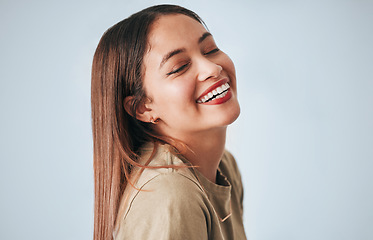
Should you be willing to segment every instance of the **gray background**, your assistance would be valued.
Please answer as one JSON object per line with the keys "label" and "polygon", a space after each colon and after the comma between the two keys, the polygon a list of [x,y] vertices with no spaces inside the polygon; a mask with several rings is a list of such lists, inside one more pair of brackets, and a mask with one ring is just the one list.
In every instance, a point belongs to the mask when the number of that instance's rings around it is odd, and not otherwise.
{"label": "gray background", "polygon": [[[206,21],[220,48],[229,54],[236,65],[240,100],[242,111],[240,118],[230,127],[227,146],[236,157],[242,172],[245,188],[245,225],[248,238],[252,240],[331,239],[373,239],[372,179],[373,159],[372,62],[373,54],[372,43],[373,1],[353,0],[320,0],[298,1],[285,0],[215,1],[172,1],[194,10]],[[162,3],[158,1],[115,0],[107,1],[9,1],[0,1],[0,107],[1,111],[0,128],[0,239],[91,239],[93,228],[93,193],[92,148],[90,117],[90,72],[93,53],[102,34],[108,27],[137,11],[150,5]]]}

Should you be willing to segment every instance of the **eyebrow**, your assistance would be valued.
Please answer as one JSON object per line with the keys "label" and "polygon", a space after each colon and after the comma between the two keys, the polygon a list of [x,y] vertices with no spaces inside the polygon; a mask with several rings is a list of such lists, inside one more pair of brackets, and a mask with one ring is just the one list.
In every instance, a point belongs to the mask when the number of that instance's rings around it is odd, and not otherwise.
{"label": "eyebrow", "polygon": [[160,69],[165,63],[165,62],[175,55],[179,54],[180,53],[184,52],[187,50],[184,48],[180,48],[182,49],[177,49],[170,52],[164,56],[160,64]]}
{"label": "eyebrow", "polygon": [[[181,48],[172,51],[166,54],[163,58],[160,64],[160,68],[173,56],[186,51],[186,49],[185,48]],[[199,38],[198,43],[199,44],[205,40],[208,36],[212,36],[211,33],[207,32],[206,32]]]}
{"label": "eyebrow", "polygon": [[199,38],[198,43],[200,43],[209,36],[213,36],[212,35],[210,32],[206,32]]}

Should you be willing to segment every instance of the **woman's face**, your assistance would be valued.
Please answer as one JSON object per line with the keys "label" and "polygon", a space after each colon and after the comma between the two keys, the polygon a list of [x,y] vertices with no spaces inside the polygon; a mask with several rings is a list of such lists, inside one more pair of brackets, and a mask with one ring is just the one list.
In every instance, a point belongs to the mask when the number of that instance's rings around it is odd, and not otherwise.
{"label": "woman's face", "polygon": [[146,106],[151,110],[152,117],[161,119],[156,126],[157,130],[162,134],[173,137],[196,133],[224,127],[231,123],[238,117],[240,110],[237,97],[235,69],[232,61],[225,53],[218,49],[211,34],[197,21],[187,16],[180,14],[162,16],[153,23],[150,30],[148,40],[149,47],[144,57],[144,86],[146,94],[150,101]]}

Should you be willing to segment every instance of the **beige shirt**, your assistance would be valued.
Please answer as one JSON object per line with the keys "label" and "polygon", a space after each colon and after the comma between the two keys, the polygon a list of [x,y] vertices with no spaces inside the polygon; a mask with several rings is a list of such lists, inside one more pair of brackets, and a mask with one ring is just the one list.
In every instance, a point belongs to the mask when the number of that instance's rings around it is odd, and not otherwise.
{"label": "beige shirt", "polygon": [[[241,240],[246,239],[243,224],[243,209],[242,205],[243,197],[243,191],[241,177],[234,158],[229,152],[225,151],[219,166],[216,183],[212,183],[196,170],[189,168],[172,168],[146,169],[140,174],[138,169],[134,171],[131,178],[136,188],[141,189],[141,192],[128,185],[124,193],[120,206],[118,218],[118,226],[114,234],[114,239],[119,240],[164,240]],[[167,145],[160,145],[149,166],[176,165],[185,165],[186,161],[172,154]],[[145,163],[152,154],[152,144],[143,149],[141,163]]]}

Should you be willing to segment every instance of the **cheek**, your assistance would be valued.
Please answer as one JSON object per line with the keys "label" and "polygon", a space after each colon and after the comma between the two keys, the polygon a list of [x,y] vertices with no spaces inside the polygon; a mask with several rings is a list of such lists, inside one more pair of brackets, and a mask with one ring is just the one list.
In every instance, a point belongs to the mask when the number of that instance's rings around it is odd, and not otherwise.
{"label": "cheek", "polygon": [[171,80],[170,83],[166,84],[164,87],[165,94],[166,97],[166,95],[172,97],[174,101],[179,103],[182,102],[182,103],[186,104],[191,101],[194,101],[195,96],[194,98],[195,85],[191,79],[186,77],[184,78],[180,78],[179,76],[179,78]]}
{"label": "cheek", "polygon": [[236,88],[236,74],[235,67],[233,62],[229,57],[228,55],[224,54],[224,57],[222,57],[221,62],[222,63],[220,63],[223,68],[228,75],[229,79],[230,78],[233,89],[234,91]]}
{"label": "cheek", "polygon": [[184,78],[178,78],[176,79],[172,79],[158,82],[158,84],[154,84],[151,90],[149,91],[153,93],[153,99],[152,97],[153,102],[157,105],[157,109],[163,112],[181,110],[190,106],[189,104],[195,102],[195,86],[190,79]]}
{"label": "cheek", "polygon": [[229,57],[229,56],[225,54],[225,57],[223,59],[223,68],[225,68],[225,69],[229,74],[234,76],[235,78],[235,67],[233,62]]}

